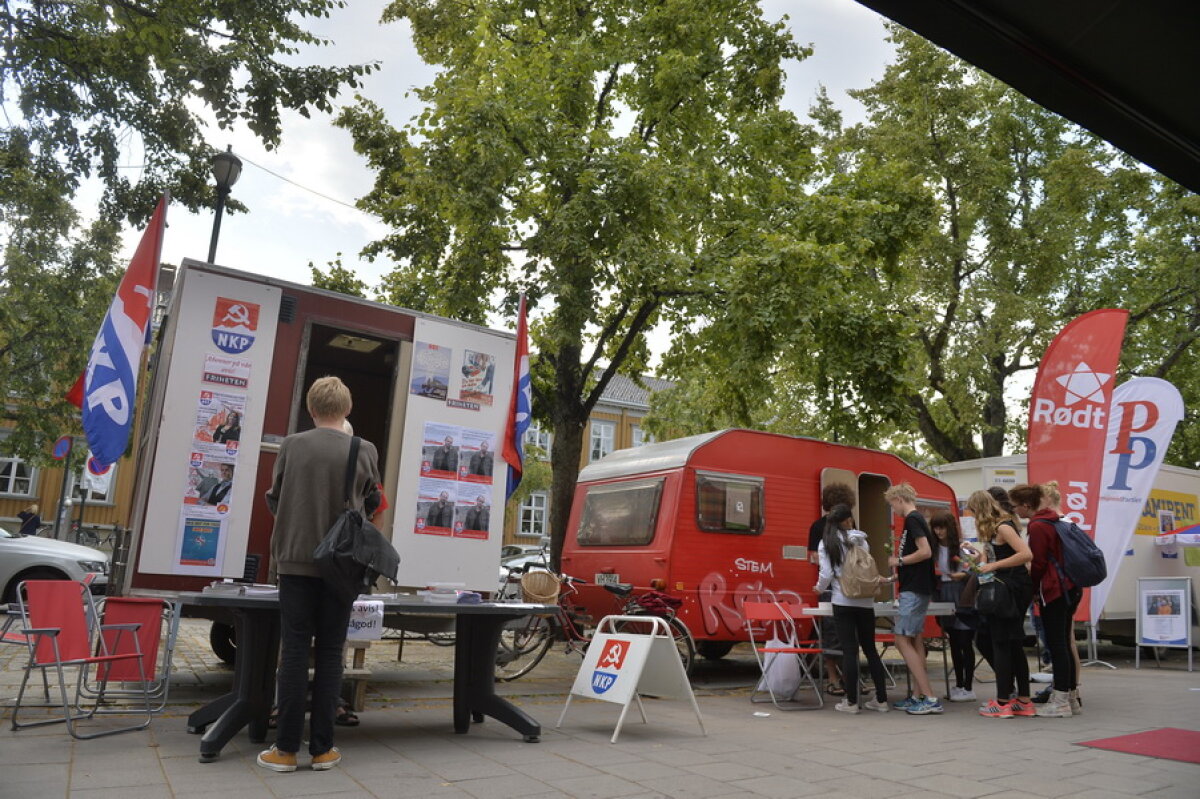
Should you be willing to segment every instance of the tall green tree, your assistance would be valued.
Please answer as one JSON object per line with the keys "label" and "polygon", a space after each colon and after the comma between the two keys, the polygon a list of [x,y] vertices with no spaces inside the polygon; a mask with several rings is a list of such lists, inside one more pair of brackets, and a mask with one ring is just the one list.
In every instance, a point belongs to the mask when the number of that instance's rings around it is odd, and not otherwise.
{"label": "tall green tree", "polygon": [[501,295],[500,309],[511,315],[517,292],[526,290],[541,316],[533,326],[535,411],[554,431],[550,520],[555,561],[561,550],[589,414],[614,374],[643,372],[648,356],[644,333],[661,319],[691,320],[693,300],[737,302],[736,291],[773,261],[812,261],[806,250],[780,256],[778,243],[789,239],[811,168],[810,132],[780,106],[784,60],[807,56],[781,24],[766,21],[753,0],[666,0],[649,4],[615,0],[481,0],[466,4],[448,0],[397,0],[385,11],[385,20],[409,20],[419,55],[440,70],[433,84],[415,91],[427,109],[404,127],[365,100],[340,118],[378,176],[374,188],[360,203],[392,226],[393,233],[370,247],[367,254],[397,262],[383,287],[393,303],[482,323]]}
{"label": "tall green tree", "polygon": [[[193,0],[0,0],[0,105],[5,113],[0,128],[0,228],[7,242],[0,267],[0,298],[4,324],[0,331],[0,383],[20,398],[7,409],[16,429],[0,446],[34,461],[44,459],[45,436],[60,434],[71,426],[72,411],[60,398],[78,373],[109,297],[120,223],[144,224],[163,191],[170,190],[175,203],[194,211],[213,204],[205,120],[214,120],[220,129],[243,123],[269,147],[280,143],[282,110],[329,112],[340,88],[353,85],[374,66],[295,66],[292,62],[299,46],[325,43],[306,30],[306,20],[325,16],[345,4],[340,0],[286,0],[270,3],[216,3]],[[88,179],[100,185],[94,218],[84,228],[71,205]]]}
{"label": "tall green tree", "polygon": [[[1120,286],[1136,260],[1158,247],[1162,267],[1157,273],[1177,309],[1195,301],[1194,281],[1178,271],[1188,257],[1183,216],[1167,218],[1149,191],[1151,176],[1107,145],[905,29],[891,27],[898,57],[871,88],[851,93],[866,106],[867,121],[846,128],[828,102],[819,102],[813,114],[821,129],[821,173],[814,206],[836,213],[841,201],[856,200],[842,217],[849,237],[878,243],[874,259],[860,247],[857,271],[832,274],[845,290],[813,321],[813,335],[798,342],[781,339],[760,370],[769,380],[745,382],[754,369],[741,361],[727,368],[733,329],[716,323],[683,338],[667,363],[687,387],[676,397],[665,396],[657,413],[663,421],[710,427],[733,422],[863,444],[908,447],[951,461],[999,455],[1023,439],[1024,419],[1012,413],[1013,386],[1028,382],[1048,342],[1067,320],[1109,301],[1133,309],[1137,335],[1160,336],[1162,303],[1138,303],[1114,290],[1102,297],[1101,285]],[[1182,311],[1175,341],[1184,353],[1195,346]],[[696,353],[704,353],[701,378],[692,381]]]}

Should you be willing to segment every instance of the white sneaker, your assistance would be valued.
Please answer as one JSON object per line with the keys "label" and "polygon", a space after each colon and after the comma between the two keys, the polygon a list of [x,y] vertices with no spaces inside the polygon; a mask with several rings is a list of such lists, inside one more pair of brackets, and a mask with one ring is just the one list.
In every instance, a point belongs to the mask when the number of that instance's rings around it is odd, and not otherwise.
{"label": "white sneaker", "polygon": [[879,712],[890,712],[890,707],[887,701],[880,702],[874,699],[870,699],[863,703],[863,707],[868,710]]}
{"label": "white sneaker", "polygon": [[835,710],[842,712],[853,714],[857,714],[861,711],[856,703],[851,703],[846,699],[844,698],[835,706]]}
{"label": "white sneaker", "polygon": [[977,697],[973,690],[957,687],[951,689],[949,698],[951,702],[959,702],[976,701]]}
{"label": "white sneaker", "polygon": [[1078,689],[1072,689],[1069,693],[1069,705],[1072,715],[1078,715],[1082,714],[1082,704],[1079,698],[1079,694]]}

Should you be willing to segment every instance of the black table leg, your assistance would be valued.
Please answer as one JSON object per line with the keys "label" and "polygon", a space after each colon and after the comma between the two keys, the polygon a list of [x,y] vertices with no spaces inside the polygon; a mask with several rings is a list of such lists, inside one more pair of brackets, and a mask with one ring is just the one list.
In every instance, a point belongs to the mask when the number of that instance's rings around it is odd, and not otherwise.
{"label": "black table leg", "polygon": [[202,714],[205,719],[215,711],[214,705],[220,703],[225,707],[202,737],[200,745],[200,762],[211,762],[217,759],[223,746],[239,731],[249,725],[250,740],[257,742],[265,741],[267,720],[272,702],[275,680],[274,667],[276,662],[279,639],[279,616],[277,610],[240,610],[235,611],[235,630],[237,646],[234,691],[192,715]]}
{"label": "black table leg", "polygon": [[456,733],[467,733],[472,717],[481,720],[483,715],[490,716],[521,733],[526,741],[533,742],[540,738],[541,725],[529,715],[494,693],[495,676],[494,663],[501,633],[505,623],[521,617],[520,615],[464,615],[457,616],[454,688],[454,728]]}
{"label": "black table leg", "polygon": [[237,698],[236,692],[226,694],[193,712],[188,718],[187,731],[193,734],[203,733],[206,727],[216,721],[230,706]]}

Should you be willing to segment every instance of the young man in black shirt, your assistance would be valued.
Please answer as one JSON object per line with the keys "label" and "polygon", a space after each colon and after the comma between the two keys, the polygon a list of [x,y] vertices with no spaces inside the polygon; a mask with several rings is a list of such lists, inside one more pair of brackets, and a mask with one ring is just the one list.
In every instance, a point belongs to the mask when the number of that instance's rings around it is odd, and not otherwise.
{"label": "young man in black shirt", "polygon": [[927,521],[916,508],[916,492],[909,483],[902,483],[888,489],[884,495],[894,513],[904,518],[904,530],[899,553],[889,557],[889,565],[896,567],[899,586],[899,612],[894,629],[897,647],[903,658],[919,693],[894,705],[912,715],[942,714],[943,709],[931,687],[926,668],[926,652],[922,635],[928,607],[935,586],[933,561],[932,534]]}

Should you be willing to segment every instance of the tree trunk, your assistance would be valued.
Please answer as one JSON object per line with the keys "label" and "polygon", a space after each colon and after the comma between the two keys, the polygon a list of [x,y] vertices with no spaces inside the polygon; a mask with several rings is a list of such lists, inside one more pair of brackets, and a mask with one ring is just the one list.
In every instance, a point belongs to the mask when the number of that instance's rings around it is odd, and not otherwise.
{"label": "tree trunk", "polygon": [[552,569],[558,571],[572,506],[574,490],[580,469],[582,443],[587,421],[580,398],[577,394],[569,399],[560,397],[559,402],[569,401],[569,406],[559,405],[563,412],[555,416],[551,454],[552,482],[549,501],[549,519],[551,543],[550,559]]}
{"label": "tree trunk", "polygon": [[982,457],[994,457],[1003,455],[1007,422],[1007,409],[1004,402],[1004,385],[1005,381],[1002,358],[996,358],[992,364],[988,394],[983,407]]}

